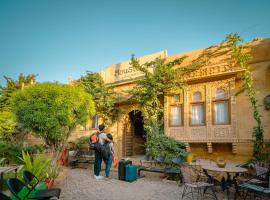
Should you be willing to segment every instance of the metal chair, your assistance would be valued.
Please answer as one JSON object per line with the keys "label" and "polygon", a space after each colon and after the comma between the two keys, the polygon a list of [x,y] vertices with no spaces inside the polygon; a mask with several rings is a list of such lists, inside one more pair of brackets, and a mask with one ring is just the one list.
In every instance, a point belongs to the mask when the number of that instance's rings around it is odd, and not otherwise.
{"label": "metal chair", "polygon": [[[181,172],[183,177],[184,187],[182,194],[182,199],[186,198],[193,199],[203,199],[205,195],[208,195],[214,199],[218,200],[216,195],[215,192],[214,184],[201,181],[196,181],[198,176],[198,174],[194,173],[192,166],[185,164],[183,165],[181,165]],[[207,192],[210,188],[211,192],[212,193],[207,193]]]}
{"label": "metal chair", "polygon": [[[59,188],[42,190],[39,190],[32,192],[33,190],[29,188],[21,181],[15,178],[11,178],[7,180],[7,185],[12,194],[19,200],[32,199],[44,200],[48,200],[52,198],[52,197],[56,197],[59,198],[61,191]],[[26,189],[26,194],[22,197],[19,196],[20,192],[24,189]]]}
{"label": "metal chair", "polygon": [[10,200],[10,198],[1,192],[0,193],[0,200]]}
{"label": "metal chair", "polygon": [[35,175],[28,171],[24,170],[22,174],[25,181],[29,186],[31,186],[32,189],[36,189],[35,188],[39,183],[40,181]]}

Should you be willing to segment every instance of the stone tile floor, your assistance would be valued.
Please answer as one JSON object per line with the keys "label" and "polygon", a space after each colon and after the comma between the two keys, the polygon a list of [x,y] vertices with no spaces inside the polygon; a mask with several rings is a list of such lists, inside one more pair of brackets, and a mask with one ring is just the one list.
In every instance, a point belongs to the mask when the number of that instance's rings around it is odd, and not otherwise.
{"label": "stone tile floor", "polygon": [[[60,177],[55,187],[59,187],[62,189],[61,196],[61,200],[177,200],[181,199],[183,187],[179,187],[175,181],[170,181],[162,179],[159,177],[148,176],[143,178],[139,178],[137,181],[130,183],[117,180],[117,171],[112,171],[111,178],[102,180],[95,180],[93,176],[93,170],[89,169],[73,169],[65,168],[63,173]],[[226,199],[225,193],[219,192],[218,199]]]}

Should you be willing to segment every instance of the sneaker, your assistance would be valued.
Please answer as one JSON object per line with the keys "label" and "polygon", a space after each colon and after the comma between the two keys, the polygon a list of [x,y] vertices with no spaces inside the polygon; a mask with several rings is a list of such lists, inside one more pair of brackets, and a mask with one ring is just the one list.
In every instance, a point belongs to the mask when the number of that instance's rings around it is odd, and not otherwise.
{"label": "sneaker", "polygon": [[97,180],[99,180],[103,179],[103,176],[98,175],[100,176],[93,175],[95,176],[93,177]]}

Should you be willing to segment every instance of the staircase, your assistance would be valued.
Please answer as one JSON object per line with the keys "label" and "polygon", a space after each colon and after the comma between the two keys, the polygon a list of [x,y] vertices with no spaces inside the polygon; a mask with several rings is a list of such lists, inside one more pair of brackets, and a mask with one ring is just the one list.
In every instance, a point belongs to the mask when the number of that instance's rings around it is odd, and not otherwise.
{"label": "staircase", "polygon": [[125,155],[126,157],[134,155],[133,154],[133,132],[126,132],[125,135]]}

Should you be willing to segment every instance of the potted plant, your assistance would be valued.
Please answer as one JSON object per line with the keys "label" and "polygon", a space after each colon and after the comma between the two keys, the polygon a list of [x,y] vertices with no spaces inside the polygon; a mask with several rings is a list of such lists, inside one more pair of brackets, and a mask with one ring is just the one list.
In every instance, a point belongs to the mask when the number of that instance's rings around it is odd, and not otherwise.
{"label": "potted plant", "polygon": [[59,174],[59,171],[60,167],[57,163],[53,163],[55,164],[52,164],[47,174],[47,176],[45,180],[45,181],[47,188],[52,188],[54,184],[55,179],[56,179]]}

